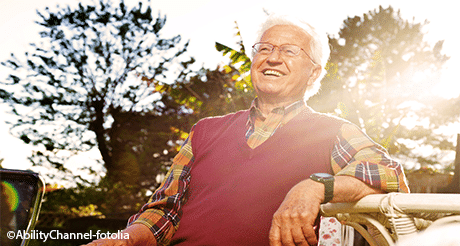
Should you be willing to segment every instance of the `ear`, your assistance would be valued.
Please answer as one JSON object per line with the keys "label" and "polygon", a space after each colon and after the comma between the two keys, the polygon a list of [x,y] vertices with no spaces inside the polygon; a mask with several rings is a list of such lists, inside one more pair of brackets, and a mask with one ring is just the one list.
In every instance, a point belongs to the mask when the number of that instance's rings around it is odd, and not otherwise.
{"label": "ear", "polygon": [[320,65],[313,65],[310,76],[307,82],[308,87],[309,86],[313,85],[316,80],[317,80],[320,75],[322,71],[322,66]]}

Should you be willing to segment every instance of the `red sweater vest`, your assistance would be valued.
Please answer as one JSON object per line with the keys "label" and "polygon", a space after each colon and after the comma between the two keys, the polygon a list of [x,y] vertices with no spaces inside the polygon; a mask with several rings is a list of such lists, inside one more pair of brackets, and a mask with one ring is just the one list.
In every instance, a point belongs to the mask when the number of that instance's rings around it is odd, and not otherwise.
{"label": "red sweater vest", "polygon": [[333,145],[343,120],[313,112],[310,108],[302,112],[277,131],[267,140],[255,149],[250,149],[245,140],[246,125],[249,111],[242,111],[221,117],[203,119],[195,126],[192,145],[195,160],[191,172],[191,181],[187,192],[188,200],[183,207],[183,213],[178,230],[172,239],[172,244],[185,245],[268,245],[268,235],[273,215],[290,189],[299,182],[309,177],[312,173],[321,172],[332,173],[330,162]]}

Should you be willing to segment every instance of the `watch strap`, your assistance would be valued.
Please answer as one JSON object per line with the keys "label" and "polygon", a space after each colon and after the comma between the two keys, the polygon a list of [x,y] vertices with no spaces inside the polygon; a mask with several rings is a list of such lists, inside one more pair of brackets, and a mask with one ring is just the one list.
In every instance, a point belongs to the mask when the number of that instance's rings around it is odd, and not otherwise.
{"label": "watch strap", "polygon": [[325,187],[325,191],[323,204],[327,203],[333,199],[334,185],[334,178],[325,180],[324,181],[323,183]]}
{"label": "watch strap", "polygon": [[327,203],[333,199],[334,187],[334,176],[333,176],[329,174],[321,173],[315,174],[317,173],[310,175],[310,179],[311,179],[317,182],[323,183],[325,188],[324,197],[324,201],[321,203],[323,204]]}

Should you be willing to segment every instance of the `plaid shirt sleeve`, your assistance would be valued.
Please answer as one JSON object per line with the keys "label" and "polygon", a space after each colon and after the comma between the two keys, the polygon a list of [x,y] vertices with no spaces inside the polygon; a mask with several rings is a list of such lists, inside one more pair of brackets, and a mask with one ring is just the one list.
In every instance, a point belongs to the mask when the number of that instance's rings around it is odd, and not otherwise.
{"label": "plaid shirt sleeve", "polygon": [[185,201],[185,196],[190,180],[190,169],[194,159],[192,151],[191,141],[194,127],[178,153],[173,160],[173,163],[164,180],[145,205],[141,209],[138,213],[130,217],[128,221],[128,225],[136,223],[142,224],[148,227],[154,235],[159,245],[168,245],[171,239],[178,227],[182,211],[182,205]]}
{"label": "plaid shirt sleeve", "polygon": [[390,158],[386,150],[372,140],[356,126],[351,124],[345,124],[341,127],[332,151],[331,163],[333,171],[335,175],[344,175],[356,177],[372,187],[380,189],[387,192],[404,192],[408,194],[409,190],[403,170],[402,166],[398,163]]}

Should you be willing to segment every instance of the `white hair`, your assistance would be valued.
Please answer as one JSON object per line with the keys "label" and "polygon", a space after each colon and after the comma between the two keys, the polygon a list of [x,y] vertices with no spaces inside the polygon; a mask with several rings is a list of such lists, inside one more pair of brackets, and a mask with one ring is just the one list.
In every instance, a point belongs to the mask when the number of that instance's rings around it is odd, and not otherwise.
{"label": "white hair", "polygon": [[312,96],[316,94],[319,90],[321,85],[321,80],[327,72],[325,68],[330,54],[330,50],[328,42],[328,38],[326,32],[319,31],[319,29],[314,27],[305,21],[291,16],[285,15],[271,14],[262,24],[257,34],[256,43],[260,41],[265,31],[274,26],[279,25],[289,25],[296,26],[300,28],[307,34],[312,37],[310,44],[311,59],[312,59],[314,63],[321,65],[321,73],[314,83],[305,90],[304,100],[308,100]]}

